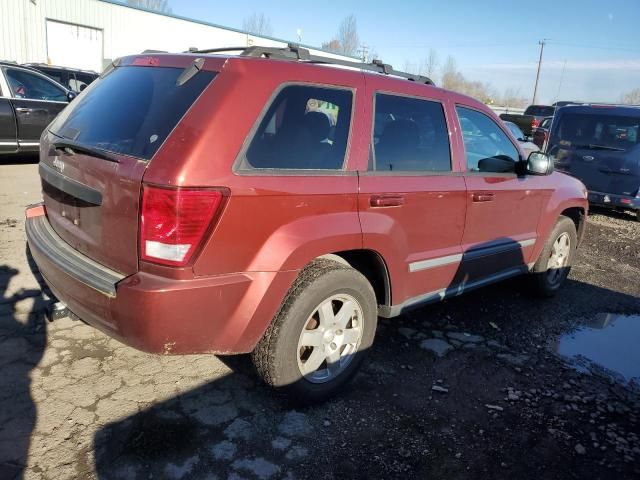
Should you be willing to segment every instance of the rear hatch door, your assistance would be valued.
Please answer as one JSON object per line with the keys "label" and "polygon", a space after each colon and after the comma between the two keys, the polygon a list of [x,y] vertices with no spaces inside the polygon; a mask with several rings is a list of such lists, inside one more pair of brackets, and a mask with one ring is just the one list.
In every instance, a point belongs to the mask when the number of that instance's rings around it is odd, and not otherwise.
{"label": "rear hatch door", "polygon": [[138,268],[138,237],[141,184],[146,168],[162,144],[198,97],[214,78],[215,72],[193,67],[193,58],[181,58],[177,65],[174,57],[132,57],[93,83],[61,113],[42,136],[39,167],[42,180],[43,196],[50,223],[59,236],[76,249],[98,262],[123,274],[135,273]]}

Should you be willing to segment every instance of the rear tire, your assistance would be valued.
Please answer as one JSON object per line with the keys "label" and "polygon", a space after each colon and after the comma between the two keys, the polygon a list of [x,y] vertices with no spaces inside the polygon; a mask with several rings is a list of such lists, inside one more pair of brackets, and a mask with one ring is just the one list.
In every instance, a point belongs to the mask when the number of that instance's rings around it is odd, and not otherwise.
{"label": "rear tire", "polygon": [[563,284],[569,274],[573,261],[577,245],[577,234],[574,222],[567,217],[561,216],[551,232],[543,249],[530,274],[530,282],[534,294],[544,297],[553,297]]}
{"label": "rear tire", "polygon": [[348,266],[332,260],[321,259],[314,262],[301,271],[286,297],[278,313],[251,355],[259,376],[268,384],[286,393],[294,402],[309,403],[322,401],[340,391],[356,372],[373,342],[377,323],[377,306],[375,294],[371,285],[363,275]]}

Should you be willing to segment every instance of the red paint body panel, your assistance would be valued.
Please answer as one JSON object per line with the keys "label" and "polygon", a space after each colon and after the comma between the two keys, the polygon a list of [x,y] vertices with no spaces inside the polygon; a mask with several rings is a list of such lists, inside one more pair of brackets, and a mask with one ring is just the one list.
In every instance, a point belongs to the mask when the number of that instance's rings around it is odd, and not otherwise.
{"label": "red paint body panel", "polygon": [[[467,97],[417,83],[351,70],[286,61],[201,55],[206,59],[203,69],[219,72],[148,163],[123,156],[118,164],[77,154],[65,166],[64,175],[102,193],[103,206],[71,213],[80,219],[78,226],[62,215],[63,203],[46,197],[46,214],[55,231],[67,243],[90,258],[123,274],[114,297],[108,297],[61,270],[45,252],[32,245],[33,257],[54,292],[77,316],[125,343],[142,350],[161,353],[251,352],[272,320],[301,268],[323,254],[364,249],[379,253],[387,268],[392,306],[453,284],[464,254],[475,247],[503,239],[515,242],[534,239],[524,250],[525,262],[535,261],[552,226],[565,208],[587,208],[582,184],[560,173],[545,177],[467,174],[463,141],[455,108],[460,103],[482,111],[501,123],[487,107]],[[353,91],[352,124],[343,172],[235,172],[235,162],[274,93],[287,82],[339,86]],[[367,173],[372,132],[373,98],[378,90],[442,102],[451,146],[452,171],[438,175]],[[138,261],[139,198],[142,183],[176,187],[224,187],[230,195],[212,231],[187,267],[177,268]],[[123,64],[187,68],[198,55],[159,55],[124,58]],[[40,162],[54,168],[49,149],[50,138],[44,135]],[[449,263],[437,264],[442,257],[452,259]]]}

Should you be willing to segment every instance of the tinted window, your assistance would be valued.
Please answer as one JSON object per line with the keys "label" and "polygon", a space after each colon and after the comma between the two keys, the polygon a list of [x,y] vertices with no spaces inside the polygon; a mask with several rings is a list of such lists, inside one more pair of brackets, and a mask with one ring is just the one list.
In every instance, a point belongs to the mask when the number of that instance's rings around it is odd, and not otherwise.
{"label": "tinted window", "polygon": [[456,107],[461,124],[468,170],[478,172],[514,172],[516,163],[519,159],[519,154],[517,149],[498,125],[488,116],[476,111],[462,107]]}
{"label": "tinted window", "polygon": [[125,66],[117,68],[101,80],[97,81],[63,111],[52,124],[51,131],[56,135],[71,139],[83,144],[107,151],[148,159],[152,157],[189,108],[215,76],[215,72],[201,71],[184,84],[177,86],[176,81],[183,70],[178,68]]}
{"label": "tinted window", "polygon": [[554,114],[555,108],[551,106],[528,106],[524,113],[525,115],[542,116],[551,116]]}
{"label": "tinted window", "polygon": [[380,171],[449,171],[451,166],[448,131],[442,106],[437,102],[385,94],[376,94],[373,143],[374,147],[374,162],[373,169]]}
{"label": "tinted window", "polygon": [[283,88],[270,106],[259,126],[247,150],[243,168],[280,169],[339,169],[343,167],[350,128],[353,94],[347,90],[309,86],[295,85]]}
{"label": "tinted window", "polygon": [[5,70],[7,80],[10,88],[15,98],[20,98],[40,100],[56,101],[67,102],[67,97],[66,92],[47,79],[33,73],[21,70],[9,68]]}
{"label": "tinted window", "polygon": [[604,148],[619,150],[627,150],[637,145],[640,125],[640,111],[638,116],[623,116],[594,113],[567,113],[561,116],[558,122],[554,143],[559,140],[562,145],[593,149]]}

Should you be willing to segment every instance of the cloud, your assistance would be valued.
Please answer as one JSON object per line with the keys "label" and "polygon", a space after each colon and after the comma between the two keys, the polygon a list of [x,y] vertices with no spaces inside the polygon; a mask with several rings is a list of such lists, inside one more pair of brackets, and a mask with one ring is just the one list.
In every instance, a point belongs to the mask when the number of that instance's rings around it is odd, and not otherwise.
{"label": "cloud", "polygon": [[[566,70],[603,71],[620,70],[630,72],[640,71],[640,60],[596,60],[588,61],[566,61]],[[497,63],[489,64],[471,65],[467,68],[477,70],[535,70],[537,67],[537,62],[528,62],[526,63]],[[543,61],[543,70],[553,69],[558,70],[565,68],[565,61]]]}

